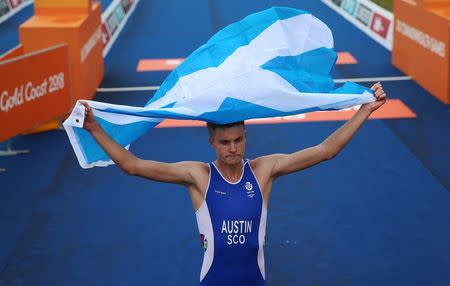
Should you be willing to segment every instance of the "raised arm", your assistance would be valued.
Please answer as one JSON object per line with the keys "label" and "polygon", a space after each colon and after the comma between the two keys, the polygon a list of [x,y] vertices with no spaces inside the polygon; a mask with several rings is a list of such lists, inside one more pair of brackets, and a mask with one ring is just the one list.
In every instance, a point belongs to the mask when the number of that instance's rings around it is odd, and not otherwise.
{"label": "raised arm", "polygon": [[341,127],[333,133],[320,144],[291,154],[276,154],[267,156],[260,158],[263,160],[269,174],[273,178],[307,168],[334,157],[339,153],[373,112],[385,103],[386,99],[386,95],[380,83],[376,83],[370,88],[373,90],[376,101],[363,105],[353,117]]}
{"label": "raised arm", "polygon": [[149,160],[143,160],[137,157],[117,143],[104,131],[95,119],[95,117],[91,108],[86,102],[82,102],[85,108],[85,119],[83,128],[88,131],[91,135],[107,154],[125,173],[146,178],[157,181],[181,184],[186,186],[195,184],[194,173],[203,167],[201,162],[189,162],[167,163]]}

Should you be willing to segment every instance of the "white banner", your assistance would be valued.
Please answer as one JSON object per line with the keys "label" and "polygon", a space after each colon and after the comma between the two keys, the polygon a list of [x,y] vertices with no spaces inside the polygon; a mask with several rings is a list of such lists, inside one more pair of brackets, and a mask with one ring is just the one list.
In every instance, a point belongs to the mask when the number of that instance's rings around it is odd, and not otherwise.
{"label": "white banner", "polygon": [[324,3],[353,24],[387,49],[392,51],[394,17],[393,13],[368,0],[320,0]]}

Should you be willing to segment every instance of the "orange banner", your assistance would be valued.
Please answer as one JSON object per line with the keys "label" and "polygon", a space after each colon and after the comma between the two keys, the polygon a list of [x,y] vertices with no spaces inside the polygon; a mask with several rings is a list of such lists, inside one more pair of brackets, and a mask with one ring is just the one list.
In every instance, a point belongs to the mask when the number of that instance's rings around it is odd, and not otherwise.
{"label": "orange banner", "polygon": [[450,36],[450,0],[395,0],[394,5],[395,22],[394,39],[392,54],[392,63],[405,73],[409,75],[431,93],[445,103],[450,104],[450,58],[449,54]]}
{"label": "orange banner", "polygon": [[[69,48],[69,58],[71,70],[71,80],[73,89],[72,94],[74,101],[78,99],[89,99],[93,98],[100,83],[103,77],[104,71],[103,50],[101,26],[101,6],[99,2],[95,2],[92,7],[89,13],[84,13],[72,11],[69,16],[61,12],[59,8],[49,8],[45,15],[35,15],[20,26],[19,33],[19,37],[25,53],[39,50],[62,43],[66,43]],[[57,3],[64,2],[59,0],[51,2]],[[69,2],[74,5],[75,1]],[[80,2],[89,2],[86,0]]]}
{"label": "orange banner", "polygon": [[71,97],[71,89],[69,67],[69,53],[67,45],[60,45],[34,52],[15,58],[0,62],[0,142],[54,119],[61,118],[69,112],[72,104]]}
{"label": "orange banner", "polygon": [[[184,58],[174,58],[170,59],[143,59],[139,61],[137,68],[137,72],[161,71],[169,71],[173,70],[185,60]],[[350,52],[338,52],[338,57],[336,63],[338,65],[357,64],[357,61]]]}
{"label": "orange banner", "polygon": [[[331,121],[345,121],[351,119],[356,113],[359,107],[355,107],[353,108],[336,111],[314,112],[290,116],[269,118],[253,119],[245,121],[247,125],[256,124],[279,124],[283,123],[306,122]],[[399,99],[389,99],[384,106],[379,109],[372,114],[369,119],[389,119],[412,118],[416,118],[417,116],[414,112]],[[190,120],[180,120],[166,119],[156,127],[161,128],[188,127],[193,127],[206,126],[206,123],[202,121]]]}
{"label": "orange banner", "polygon": [[59,13],[64,13],[66,12],[70,14],[75,12],[79,12],[90,13],[92,5],[92,0],[35,0],[34,2],[35,14],[37,15],[50,13],[48,14],[54,14],[57,8]]}

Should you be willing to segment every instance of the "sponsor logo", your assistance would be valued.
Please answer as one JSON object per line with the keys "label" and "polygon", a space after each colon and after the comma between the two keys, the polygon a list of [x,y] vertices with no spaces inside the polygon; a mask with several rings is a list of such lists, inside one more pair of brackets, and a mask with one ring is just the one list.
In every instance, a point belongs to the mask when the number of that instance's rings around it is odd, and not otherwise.
{"label": "sponsor logo", "polygon": [[356,10],[357,4],[356,0],[344,0],[344,1],[341,6],[342,6],[343,10],[345,11],[352,16],[354,15]]}
{"label": "sponsor logo", "polygon": [[6,14],[10,11],[10,8],[7,1],[5,0],[0,0],[0,17]]}
{"label": "sponsor logo", "polygon": [[253,198],[255,194],[253,190],[253,186],[250,182],[246,182],[245,187],[247,191],[247,195],[249,198]]}
{"label": "sponsor logo", "polygon": [[413,6],[417,6],[417,1],[415,0],[400,0],[403,2]]}
{"label": "sponsor logo", "polygon": [[21,0],[9,0],[11,8],[13,9],[17,7],[21,4],[22,4],[23,1]]}
{"label": "sponsor logo", "polygon": [[89,55],[93,49],[102,38],[102,33],[101,26],[99,26],[96,30],[91,36],[82,48],[80,54],[81,58],[81,62],[84,62]]}
{"label": "sponsor logo", "polygon": [[121,0],[121,4],[125,12],[126,14],[131,7],[132,3],[132,1],[131,0]]}
{"label": "sponsor logo", "polygon": [[226,192],[221,191],[214,189],[215,193],[222,195],[226,195]]}
{"label": "sponsor logo", "polygon": [[200,234],[201,247],[202,246],[204,250],[205,251],[206,251],[208,247],[208,241],[205,236],[204,234]]}
{"label": "sponsor logo", "polygon": [[114,13],[113,13],[107,18],[106,22],[105,22],[110,35],[113,35],[117,28],[119,24],[119,22]]}
{"label": "sponsor logo", "polygon": [[106,46],[110,40],[110,37],[107,29],[104,23],[102,25],[102,40],[103,46]]}
{"label": "sponsor logo", "polygon": [[114,11],[114,15],[115,14],[117,19],[119,23],[121,23],[125,16],[125,13],[122,6],[121,5],[117,5]]}
{"label": "sponsor logo", "polygon": [[358,7],[356,15],[356,19],[358,20],[366,26],[370,26],[369,25],[371,22],[373,13],[371,9],[364,5],[360,3]]}
{"label": "sponsor logo", "polygon": [[430,51],[443,58],[447,57],[446,56],[446,46],[445,42],[443,42],[424,32],[398,19],[396,23],[396,31],[406,37],[420,45]]}
{"label": "sponsor logo", "polygon": [[3,112],[9,112],[14,108],[35,100],[58,91],[64,89],[65,85],[65,78],[64,73],[61,72],[44,79],[42,82],[36,85],[30,81],[15,88],[13,93],[9,94],[7,90],[4,90],[0,95],[0,110]]}
{"label": "sponsor logo", "polygon": [[342,0],[332,0],[332,4],[333,3],[338,6],[340,6],[342,2]]}
{"label": "sponsor logo", "polygon": [[381,15],[377,13],[374,13],[373,18],[371,25],[371,29],[382,37],[386,39],[387,35],[391,22],[390,20]]}

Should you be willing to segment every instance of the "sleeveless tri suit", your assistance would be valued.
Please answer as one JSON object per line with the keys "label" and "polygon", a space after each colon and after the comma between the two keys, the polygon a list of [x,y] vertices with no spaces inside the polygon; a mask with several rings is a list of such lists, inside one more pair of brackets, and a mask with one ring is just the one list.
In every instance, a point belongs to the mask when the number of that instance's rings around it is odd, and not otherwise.
{"label": "sleeveless tri suit", "polygon": [[220,173],[214,163],[209,163],[210,171],[209,184],[205,195],[205,199],[196,213],[201,242],[204,250],[204,257],[200,277],[200,286],[218,286],[222,285],[245,286],[257,286],[265,284],[265,277],[264,254],[263,250],[265,235],[267,211],[259,184],[247,159],[244,163],[242,175],[238,182],[232,183],[226,180]]}

